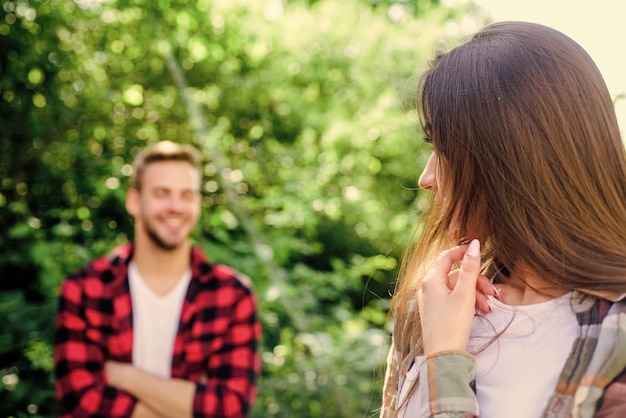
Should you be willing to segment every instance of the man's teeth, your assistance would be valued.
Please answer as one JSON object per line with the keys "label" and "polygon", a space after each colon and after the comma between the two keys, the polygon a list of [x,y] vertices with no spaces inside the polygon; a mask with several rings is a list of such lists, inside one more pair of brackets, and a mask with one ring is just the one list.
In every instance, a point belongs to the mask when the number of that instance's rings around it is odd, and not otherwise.
{"label": "man's teeth", "polygon": [[166,219],[165,221],[165,225],[174,227],[181,226],[183,222],[182,221],[181,219]]}

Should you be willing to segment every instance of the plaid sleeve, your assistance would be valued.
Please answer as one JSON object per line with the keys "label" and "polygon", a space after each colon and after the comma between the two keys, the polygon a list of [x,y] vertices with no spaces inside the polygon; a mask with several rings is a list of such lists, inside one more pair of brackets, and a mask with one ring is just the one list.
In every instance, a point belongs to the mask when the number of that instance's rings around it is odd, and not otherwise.
{"label": "plaid sleeve", "polygon": [[[257,300],[250,289],[244,289],[224,288],[216,294],[217,312],[227,313],[229,324],[226,332],[223,337],[221,348],[207,358],[208,378],[206,382],[197,383],[196,391],[193,402],[193,417],[230,418],[242,418],[247,416],[256,396],[256,380],[260,370],[260,358],[258,354],[258,345],[261,335],[261,327],[257,317]],[[227,319],[218,314],[218,321]]]}
{"label": "plaid sleeve", "polygon": [[80,282],[76,276],[66,280],[62,285],[55,329],[54,364],[55,386],[56,394],[60,403],[61,417],[130,417],[137,401],[127,393],[106,384],[104,369],[104,354],[101,346],[96,342],[99,331],[92,328],[85,317],[85,296]]}
{"label": "plaid sleeve", "polygon": [[477,401],[470,384],[474,378],[475,370],[475,359],[469,354],[456,351],[444,351],[424,356],[419,368],[420,384],[417,389],[419,394],[421,408],[420,417],[461,417],[474,418],[479,416],[479,411]]}
{"label": "plaid sleeve", "polygon": [[624,369],[616,379],[605,389],[597,411],[593,416],[595,418],[601,418],[622,417],[626,416],[626,369]]}

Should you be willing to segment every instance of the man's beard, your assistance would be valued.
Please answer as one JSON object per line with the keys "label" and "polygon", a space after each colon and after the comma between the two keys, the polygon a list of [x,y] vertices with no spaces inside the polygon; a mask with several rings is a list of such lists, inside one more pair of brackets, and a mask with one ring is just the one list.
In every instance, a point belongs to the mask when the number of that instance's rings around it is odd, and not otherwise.
{"label": "man's beard", "polygon": [[145,225],[145,228],[147,235],[153,243],[161,249],[165,251],[173,251],[179,247],[181,243],[168,244],[161,239],[154,229],[147,225]]}

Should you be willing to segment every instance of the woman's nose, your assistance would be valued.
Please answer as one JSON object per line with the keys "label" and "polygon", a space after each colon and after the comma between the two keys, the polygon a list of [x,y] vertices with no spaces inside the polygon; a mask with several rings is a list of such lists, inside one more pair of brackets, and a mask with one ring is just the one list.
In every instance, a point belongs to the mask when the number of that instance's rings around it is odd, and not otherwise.
{"label": "woman's nose", "polygon": [[432,190],[434,185],[436,184],[437,158],[434,152],[432,152],[422,173],[419,179],[418,183],[420,188],[428,190]]}

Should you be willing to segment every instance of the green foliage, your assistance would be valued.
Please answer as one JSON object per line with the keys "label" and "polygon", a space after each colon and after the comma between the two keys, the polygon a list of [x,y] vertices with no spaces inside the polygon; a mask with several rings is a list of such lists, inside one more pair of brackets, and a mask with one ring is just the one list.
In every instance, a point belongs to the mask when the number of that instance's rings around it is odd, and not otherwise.
{"label": "green foliage", "polygon": [[373,415],[378,404],[387,339],[385,328],[388,297],[403,248],[414,226],[420,199],[415,186],[425,159],[416,116],[405,102],[406,83],[431,55],[433,41],[439,37],[445,22],[468,10],[447,10],[433,1],[390,2],[350,1],[279,1],[83,0],[4,0],[0,14],[0,312],[3,319],[0,353],[5,360],[0,371],[0,416],[54,416],[56,412],[51,371],[52,332],[58,287],[64,276],[92,258],[131,238],[132,227],[123,205],[132,156],[147,143],[165,138],[196,144],[205,157],[203,215],[195,238],[213,260],[231,265],[252,277],[259,295],[264,332],[262,348],[263,370],[253,417],[352,417]]}

